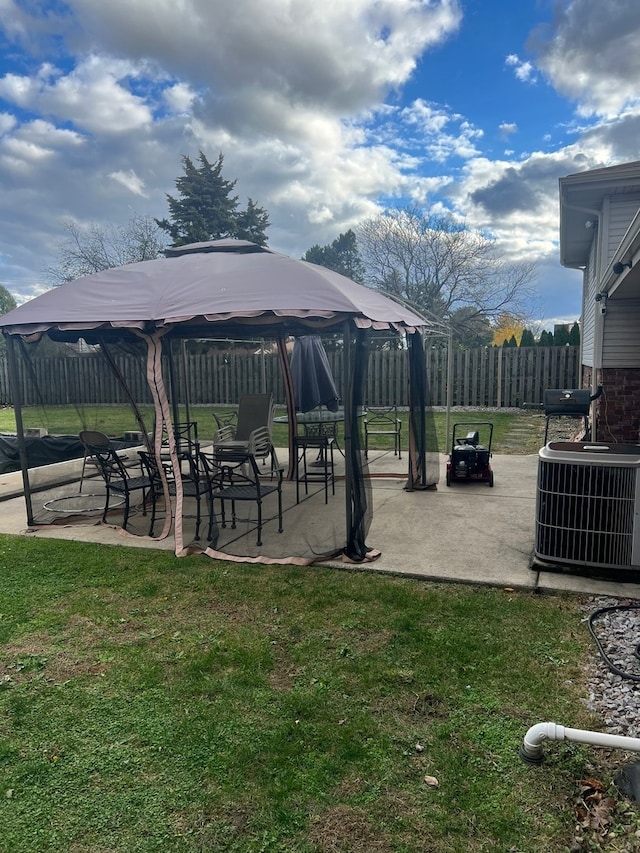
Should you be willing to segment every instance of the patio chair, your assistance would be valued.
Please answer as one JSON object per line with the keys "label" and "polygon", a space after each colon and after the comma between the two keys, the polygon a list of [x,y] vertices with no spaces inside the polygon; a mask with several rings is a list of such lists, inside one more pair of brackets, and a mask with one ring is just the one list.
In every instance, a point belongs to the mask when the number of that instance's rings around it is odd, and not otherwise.
{"label": "patio chair", "polygon": [[256,394],[242,395],[239,402],[235,424],[231,421],[219,415],[213,414],[218,430],[225,427],[231,426],[233,430],[233,441],[240,445],[248,445],[249,437],[252,432],[259,427],[266,427],[271,435],[273,422],[274,408],[272,392],[267,394]]}
{"label": "patio chair", "polygon": [[[214,433],[213,442],[214,447],[221,445],[234,445],[235,427],[230,424],[219,427]],[[243,442],[237,445],[241,450],[245,443]]]}
{"label": "patio chair", "polygon": [[95,467],[97,463],[92,457],[89,448],[91,446],[101,447],[105,449],[111,447],[111,439],[100,431],[86,430],[79,433],[79,438],[84,448],[84,452],[79,489],[81,493],[86,473],[86,467],[88,464]]}
{"label": "patio chair", "polygon": [[[335,496],[334,451],[335,440],[331,435],[315,433],[317,434],[306,434],[294,437],[296,495],[296,503],[300,503],[300,483],[304,483],[305,495],[308,494],[309,483],[320,482],[324,483],[325,503],[328,503],[328,488],[331,483],[332,492]],[[316,460],[310,464],[307,459],[307,450],[313,450],[317,452]]]}
{"label": "patio chair", "polygon": [[[180,472],[183,496],[196,499],[196,519],[195,540],[200,539],[201,513],[201,496],[208,496],[208,487],[206,478],[202,476],[199,467],[199,456],[184,455],[189,470]],[[152,537],[155,524],[156,504],[157,499],[163,495],[162,475],[155,456],[145,451],[139,451],[141,463],[152,485],[154,496],[152,511],[152,517],[148,534]],[[172,465],[167,461],[163,460],[162,464],[167,481],[170,496],[176,496],[176,477]]]}
{"label": "patio chair", "polygon": [[367,407],[364,420],[365,442],[365,458],[368,458],[369,444],[369,435],[384,436],[393,436],[394,455],[401,459],[401,432],[402,422],[398,415],[397,405],[384,407]]}
{"label": "patio chair", "polygon": [[231,409],[224,412],[213,412],[212,415],[217,429],[227,426],[232,426],[234,430],[237,423],[238,413],[236,409]]}
{"label": "patio chair", "polygon": [[251,394],[241,396],[239,401],[237,421],[235,429],[235,440],[243,440],[248,442],[251,432],[260,427],[267,427],[271,436],[274,412],[273,393]]}
{"label": "patio chair", "polygon": [[[122,528],[126,530],[131,510],[131,496],[136,493],[141,493],[143,515],[146,515],[146,503],[150,497],[152,504],[152,522],[155,514],[155,506],[156,494],[149,476],[145,475],[131,475],[131,469],[126,467],[123,461],[110,443],[107,445],[93,433],[88,431],[80,433],[80,438],[85,446],[86,452],[98,469],[104,481],[106,489],[106,494],[102,520],[106,521],[112,496],[116,495],[124,499],[124,512]],[[100,442],[93,445],[92,440]]]}
{"label": "patio chair", "polygon": [[219,499],[221,508],[220,523],[221,528],[226,528],[226,504],[231,503],[231,528],[236,529],[238,518],[235,505],[240,502],[251,502],[256,504],[257,510],[257,547],[262,545],[263,510],[262,505],[265,498],[271,494],[277,493],[278,511],[278,533],[283,532],[282,491],[283,473],[281,467],[274,472],[275,478],[266,482],[260,475],[255,456],[247,450],[228,447],[214,447],[213,455],[200,454],[200,467],[208,485],[209,514],[208,540],[217,542],[217,532],[214,539],[214,532],[217,528],[215,512],[215,501]]}
{"label": "patio chair", "polygon": [[[272,478],[281,468],[272,439],[270,432],[267,427],[259,427],[252,431],[249,437],[247,448],[248,452],[257,460],[261,460],[264,466],[265,461],[269,460],[269,468],[268,475]],[[267,476],[267,473],[261,474],[261,476]]]}
{"label": "patio chair", "polygon": [[[272,441],[273,418],[274,413],[273,394],[266,394],[244,395],[240,398],[236,424],[223,424],[216,432],[213,445],[230,449],[243,450],[249,452],[249,446],[252,435],[257,435],[256,430],[260,429],[265,430],[259,444],[254,444],[253,455],[264,463],[267,458],[273,458],[274,453]],[[263,438],[266,434],[268,441]]]}
{"label": "patio chair", "polygon": [[[196,458],[200,450],[200,446],[198,436],[198,425],[196,421],[173,423],[173,431],[176,448],[178,455],[184,458],[188,456]],[[163,430],[162,445],[165,450],[168,446],[168,437],[165,429]]]}

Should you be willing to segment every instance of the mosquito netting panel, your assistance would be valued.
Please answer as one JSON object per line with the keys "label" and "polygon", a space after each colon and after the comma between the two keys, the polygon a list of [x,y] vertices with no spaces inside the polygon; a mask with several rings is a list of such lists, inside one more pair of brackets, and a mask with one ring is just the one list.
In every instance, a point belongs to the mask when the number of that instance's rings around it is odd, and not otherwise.
{"label": "mosquito netting panel", "polygon": [[[349,325],[324,337],[339,404],[300,413],[295,401],[290,366],[292,345],[303,330],[252,329],[245,346],[238,327],[230,337],[178,336],[169,331],[151,334],[125,332],[61,343],[45,335],[35,341],[7,335],[15,420],[0,436],[0,473],[14,476],[16,491],[24,490],[28,525],[107,526],[115,531],[126,536],[136,536],[179,554],[204,552],[214,557],[275,562],[311,562],[342,555],[356,562],[368,559],[385,545],[368,539],[376,501],[384,499],[375,484],[412,489],[428,488],[438,481],[438,453],[426,386],[422,340],[419,332],[404,337],[388,332],[386,338]],[[244,400],[266,396],[273,403],[267,426],[272,450],[254,453],[261,498],[253,499],[249,491],[222,499],[207,473],[202,454],[212,461],[216,444],[235,441]],[[384,439],[364,453],[364,424],[367,407],[380,402],[381,396],[397,405],[403,424],[403,453],[400,459]],[[148,488],[126,494],[113,483],[107,507],[108,486],[104,471],[80,434],[95,442],[102,435],[118,459],[118,477],[149,478]],[[153,470],[143,466],[144,454],[156,462]],[[392,346],[398,359],[382,356]],[[384,383],[379,370],[386,363]]]}
{"label": "mosquito netting panel", "polygon": [[[147,442],[146,436],[153,428],[153,406],[145,371],[146,348],[141,341],[117,342],[93,346],[82,340],[72,343],[59,343],[43,335],[39,340],[27,342],[20,338],[8,338],[11,394],[15,405],[6,415],[0,436],[0,474],[10,475],[17,488],[25,488],[28,524],[55,524],[74,515],[92,517],[100,514],[104,503],[104,486],[94,464],[87,460],[81,433],[104,434],[123,457]],[[25,484],[21,479],[21,451],[26,462]]]}

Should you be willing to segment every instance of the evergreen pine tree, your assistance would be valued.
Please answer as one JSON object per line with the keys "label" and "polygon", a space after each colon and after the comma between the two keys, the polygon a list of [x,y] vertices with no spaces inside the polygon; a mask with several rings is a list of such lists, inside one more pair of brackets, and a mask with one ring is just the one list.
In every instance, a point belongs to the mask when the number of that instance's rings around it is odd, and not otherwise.
{"label": "evergreen pine tree", "polygon": [[239,239],[247,240],[261,246],[265,246],[267,242],[265,231],[270,226],[268,214],[263,208],[259,207],[249,198],[246,210],[239,213],[237,217],[235,236]]}
{"label": "evergreen pine tree", "polygon": [[522,334],[519,346],[520,348],[525,347],[530,347],[535,346],[535,341],[534,336],[531,330],[525,328]]}
{"label": "evergreen pine tree", "polygon": [[247,210],[238,211],[238,196],[232,194],[237,182],[224,179],[222,172],[224,159],[221,152],[215,163],[210,163],[204,153],[200,152],[197,167],[187,155],[182,157],[184,174],[176,179],[177,198],[167,194],[169,219],[156,220],[158,227],[169,234],[173,246],[204,242],[229,237],[246,239],[263,246],[266,242],[265,230],[269,225],[268,213],[249,197]]}
{"label": "evergreen pine tree", "polygon": [[316,244],[306,251],[302,260],[320,265],[338,272],[359,283],[364,283],[364,267],[358,250],[355,232],[351,229],[341,234],[330,244],[323,246]]}

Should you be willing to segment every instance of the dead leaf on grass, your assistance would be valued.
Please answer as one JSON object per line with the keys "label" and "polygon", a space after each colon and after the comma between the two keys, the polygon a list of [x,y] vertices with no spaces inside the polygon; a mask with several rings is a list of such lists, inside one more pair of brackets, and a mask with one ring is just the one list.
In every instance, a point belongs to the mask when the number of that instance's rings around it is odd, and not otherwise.
{"label": "dead leaf on grass", "polygon": [[611,797],[606,795],[606,788],[602,781],[592,778],[577,781],[579,794],[574,805],[574,809],[579,827],[583,830],[590,830],[601,839],[608,833],[613,820],[613,816],[616,808],[616,801]]}

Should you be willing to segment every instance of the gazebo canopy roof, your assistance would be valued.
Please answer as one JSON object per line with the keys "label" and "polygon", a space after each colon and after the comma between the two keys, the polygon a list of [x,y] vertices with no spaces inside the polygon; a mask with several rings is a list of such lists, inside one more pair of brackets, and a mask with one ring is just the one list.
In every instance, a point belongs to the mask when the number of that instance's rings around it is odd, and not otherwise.
{"label": "gazebo canopy roof", "polygon": [[151,331],[169,326],[180,336],[227,335],[251,328],[254,333],[281,327],[293,332],[336,328],[346,320],[352,320],[357,327],[413,332],[427,323],[422,317],[379,292],[358,284],[334,271],[281,254],[245,241],[227,239],[169,249],[165,258],[115,267],[68,282],[33,299],[0,318],[0,326],[6,334],[23,335],[47,333],[56,338],[69,340],[122,334],[123,330]]}

